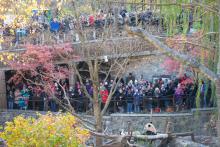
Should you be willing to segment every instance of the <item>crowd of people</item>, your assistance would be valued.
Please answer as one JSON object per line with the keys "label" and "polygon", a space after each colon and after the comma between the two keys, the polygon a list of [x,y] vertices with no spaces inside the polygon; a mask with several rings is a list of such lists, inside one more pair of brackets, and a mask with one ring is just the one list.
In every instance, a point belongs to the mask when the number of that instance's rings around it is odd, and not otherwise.
{"label": "crowd of people", "polygon": [[[118,113],[139,113],[153,110],[154,111],[159,112],[163,110],[170,112],[171,111],[178,111],[181,109],[188,109],[195,108],[195,100],[198,88],[198,85],[190,78],[185,75],[183,77],[177,78],[172,80],[168,78],[169,79],[158,78],[157,80],[151,81],[144,80],[144,77],[137,79],[130,73],[126,78],[121,80],[113,96],[107,111],[110,113],[120,112]],[[16,85],[7,85],[7,100],[9,109],[32,109],[44,111],[50,110],[51,111],[56,111],[59,109],[59,105],[56,100],[46,93],[42,88],[30,85],[24,82]],[[77,81],[74,87],[69,86],[68,80],[64,80],[59,84],[55,83],[53,88],[54,88],[56,98],[60,100],[64,100],[64,93],[62,90],[64,87],[65,91],[68,96],[72,105],[77,112],[84,112],[92,110],[92,104],[83,91],[82,85]],[[105,105],[109,94],[113,84],[113,80],[107,81],[109,82],[100,81],[99,96],[99,101],[102,109]],[[201,102],[201,106],[204,107],[212,106],[210,99],[210,88],[207,88],[206,83],[203,81],[199,89]],[[93,89],[91,81],[87,79],[84,84],[86,88],[89,95],[93,96]],[[170,108],[176,108],[173,110]],[[59,86],[60,84],[62,88]]]}
{"label": "crowd of people", "polygon": [[[172,79],[166,79],[164,80],[161,78],[151,82],[143,79],[144,78],[137,79],[130,73],[126,80],[121,82],[113,96],[113,100],[116,104],[116,111],[122,113],[126,112],[129,113],[134,113],[132,112],[138,113],[143,112],[147,110],[149,111],[153,110],[159,112],[162,110],[169,111],[178,111],[181,109],[190,109],[196,107],[195,100],[198,88],[198,85],[190,78],[185,75],[182,77],[171,80]],[[211,88],[207,89],[204,81],[203,80],[199,93],[200,91],[201,102],[201,106],[204,107],[210,106],[210,102],[208,98],[210,98]],[[111,86],[111,81],[110,84],[106,83],[101,85],[101,92],[104,91],[105,95],[101,94],[102,103],[105,104],[108,93]],[[175,108],[175,110],[171,110],[170,108]],[[208,101],[209,101],[209,105],[207,105]],[[111,112],[111,107],[110,110]]]}
{"label": "crowd of people", "polygon": [[[71,16],[68,16],[61,19],[57,18],[52,18],[50,10],[46,10],[42,12],[35,10],[33,10],[32,22],[33,25],[28,25],[24,27],[20,28],[14,28],[10,27],[10,24],[11,20],[5,21],[5,22],[0,20],[0,25],[3,26],[0,31],[0,35],[4,38],[15,37],[12,41],[13,44],[19,44],[19,43],[22,39],[22,37],[25,37],[31,34],[38,32],[45,32],[43,31],[48,30],[52,33],[56,34],[61,32],[63,33],[74,32],[77,26],[82,26],[82,28],[88,27],[92,27],[96,29],[97,30],[99,30],[105,26],[114,25],[112,24],[116,23],[120,29],[121,27],[119,26],[124,26],[124,24],[127,24],[131,26],[135,26],[140,23],[145,24],[159,24],[159,18],[149,10],[142,12],[138,13],[128,12],[125,8],[121,8],[117,13],[111,10],[108,12],[101,10],[94,14],[81,14],[78,19],[75,18]],[[92,39],[96,39],[96,35],[95,37],[94,34]],[[78,41],[77,37],[77,35],[75,41]],[[36,39],[35,42],[36,44]]]}

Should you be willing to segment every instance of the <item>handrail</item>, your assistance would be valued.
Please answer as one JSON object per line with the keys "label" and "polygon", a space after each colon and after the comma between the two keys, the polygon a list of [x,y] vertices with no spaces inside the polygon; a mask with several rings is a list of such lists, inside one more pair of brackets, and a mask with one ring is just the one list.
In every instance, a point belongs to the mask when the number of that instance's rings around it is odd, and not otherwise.
{"label": "handrail", "polygon": [[[156,107],[165,108],[159,106],[160,102],[168,101],[172,101],[169,106],[174,107],[175,107],[175,100],[174,95],[165,95],[157,98],[158,97],[152,96],[143,96],[142,100],[141,98],[140,101],[140,105],[143,109],[147,109],[146,106],[148,103],[149,101],[152,105],[153,102],[157,102]],[[73,107],[75,106],[80,107],[80,105],[84,105],[81,107],[85,107],[82,109],[86,111],[89,109],[89,98],[88,98],[84,96],[80,97],[76,97],[70,98],[70,102],[72,103]],[[127,97],[126,97],[122,100],[119,101],[115,95],[111,100],[109,108],[113,108],[114,112],[117,112],[116,107],[117,102],[122,102],[124,106],[128,101]],[[45,107],[43,106],[46,101],[47,105],[52,99],[46,99],[42,100],[38,99],[26,99],[28,100],[23,100],[29,103],[26,104],[29,105],[31,103],[36,103],[41,104],[37,107]],[[182,95],[182,97],[186,102],[190,97],[190,95],[186,94],[187,95]],[[64,100],[66,100],[62,98],[60,98],[58,99]],[[20,100],[14,100],[14,102],[18,101]],[[134,101],[133,99],[132,104]],[[56,101],[55,99],[54,103]]]}

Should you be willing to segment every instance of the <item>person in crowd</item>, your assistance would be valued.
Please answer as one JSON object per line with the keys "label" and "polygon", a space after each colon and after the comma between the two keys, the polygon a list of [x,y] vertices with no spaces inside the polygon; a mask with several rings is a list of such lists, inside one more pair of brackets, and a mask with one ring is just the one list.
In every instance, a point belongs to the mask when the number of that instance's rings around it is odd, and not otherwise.
{"label": "person in crowd", "polygon": [[113,85],[114,81],[115,80],[110,80],[110,83],[108,85],[108,91],[110,91]]}
{"label": "person in crowd", "polygon": [[12,91],[9,91],[9,95],[7,97],[8,109],[13,109],[14,107],[14,95]]}
{"label": "person in crowd", "polygon": [[134,112],[136,113],[140,113],[140,106],[142,98],[140,91],[137,89],[136,88],[133,96],[134,98]]}
{"label": "person in crowd", "polygon": [[128,77],[126,79],[126,83],[127,85],[130,81],[134,82],[135,81],[135,77],[131,74],[133,73],[129,73]]}
{"label": "person in crowd", "polygon": [[179,85],[178,83],[178,86],[175,91],[175,99],[176,107],[176,111],[180,111],[179,110],[182,104],[183,99],[182,98],[183,94],[183,90],[180,83]]}
{"label": "person in crowd", "polygon": [[17,100],[18,109],[24,110],[26,107],[25,101],[23,96],[23,92],[22,94],[21,90],[19,90],[15,93],[19,93],[15,95],[17,95],[16,102]]}
{"label": "person in crowd", "polygon": [[30,95],[29,94],[29,90],[28,90],[26,85],[24,83],[23,88],[21,91],[22,99],[23,100],[19,100],[21,101],[22,109],[25,109],[26,110],[28,106],[29,97]]}
{"label": "person in crowd", "polygon": [[67,19],[63,19],[61,25],[62,23],[62,29],[64,33],[68,33],[71,29],[70,28],[70,22],[69,18],[65,18]]}
{"label": "person in crowd", "polygon": [[99,20],[104,20],[105,19],[105,15],[103,10],[99,10],[99,11],[96,17],[98,21]]}
{"label": "person in crowd", "polygon": [[19,99],[21,98],[21,94],[19,89],[15,89],[15,94],[14,92],[15,96],[15,104],[14,102],[15,106],[13,106],[17,109],[19,109]]}
{"label": "person in crowd", "polygon": [[200,89],[200,93],[201,101],[204,103],[202,105],[204,108],[207,107],[206,93],[206,85],[204,81],[202,79],[202,83]]}
{"label": "person in crowd", "polygon": [[90,15],[89,18],[89,26],[94,26],[95,22],[95,18],[94,15]]}
{"label": "person in crowd", "polygon": [[50,31],[54,33],[57,33],[58,32],[60,28],[60,24],[56,18],[54,18],[50,23]]}
{"label": "person in crowd", "polygon": [[159,99],[161,91],[160,91],[159,87],[155,87],[154,94],[155,99],[156,97],[157,104],[158,109],[159,107]]}
{"label": "person in crowd", "polygon": [[88,93],[89,93],[92,86],[87,78],[86,81],[85,86]]}
{"label": "person in crowd", "polygon": [[134,100],[132,92],[132,88],[128,88],[126,95],[127,105],[127,113],[133,113],[133,98]]}
{"label": "person in crowd", "polygon": [[40,104],[39,109],[41,111],[47,111],[48,101],[47,95],[45,91],[44,91],[42,87],[42,91],[40,93],[40,101],[39,106]]}
{"label": "person in crowd", "polygon": [[79,87],[78,92],[78,105],[77,103],[78,107],[78,111],[81,112],[83,112],[84,108],[83,110],[84,106],[84,101],[85,101],[83,93]]}
{"label": "person in crowd", "polygon": [[108,94],[108,91],[106,87],[106,82],[105,85],[101,85],[100,93],[101,99],[102,105],[101,103],[102,109],[103,109],[106,103],[108,96],[109,92]]}
{"label": "person in crowd", "polygon": [[105,15],[103,10],[99,10],[98,14],[96,15],[96,19],[94,23],[95,23],[95,28],[97,29],[102,28],[105,24],[105,19],[106,15]]}
{"label": "person in crowd", "polygon": [[124,93],[122,89],[123,88],[120,88],[116,96],[116,99],[117,103],[116,104],[118,109],[120,113],[123,113],[124,111],[125,97]]}
{"label": "person in crowd", "polygon": [[160,93],[160,94],[163,100],[159,103],[163,105],[163,103],[165,107],[168,107],[169,105],[170,100],[169,102],[169,96],[167,94],[166,88],[164,84],[162,84],[160,90],[161,88]]}

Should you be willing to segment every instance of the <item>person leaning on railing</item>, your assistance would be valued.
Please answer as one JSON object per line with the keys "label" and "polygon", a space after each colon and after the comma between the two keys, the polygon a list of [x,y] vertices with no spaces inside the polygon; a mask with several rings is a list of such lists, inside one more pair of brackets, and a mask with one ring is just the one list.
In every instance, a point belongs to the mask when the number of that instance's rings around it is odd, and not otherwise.
{"label": "person leaning on railing", "polygon": [[136,88],[133,96],[134,98],[134,112],[136,113],[140,113],[140,105],[142,100],[142,96],[140,92],[141,91],[137,89]]}
{"label": "person leaning on railing", "polygon": [[14,96],[12,91],[9,91],[9,95],[7,96],[8,108],[9,109],[13,109],[14,107]]}
{"label": "person leaning on railing", "polygon": [[122,88],[120,88],[117,93],[116,96],[116,105],[119,113],[123,113],[124,111],[124,110],[125,106],[124,108],[125,102],[125,96],[123,91]]}
{"label": "person leaning on railing", "polygon": [[126,94],[127,106],[127,113],[132,113],[133,111],[133,105],[134,97],[133,99],[132,89],[130,88],[128,88],[128,90]]}

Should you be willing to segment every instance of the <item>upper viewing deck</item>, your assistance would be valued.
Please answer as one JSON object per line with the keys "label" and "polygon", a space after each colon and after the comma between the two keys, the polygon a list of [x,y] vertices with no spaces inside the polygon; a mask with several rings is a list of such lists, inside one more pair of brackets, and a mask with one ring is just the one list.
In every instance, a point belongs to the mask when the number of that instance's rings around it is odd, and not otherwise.
{"label": "upper viewing deck", "polygon": [[0,29],[0,34],[4,41],[0,45],[0,49],[3,51],[19,51],[24,48],[26,44],[41,45],[49,45],[65,43],[71,43],[77,46],[79,44],[99,42],[104,42],[112,40],[112,42],[119,40],[125,40],[122,38],[130,38],[125,29],[127,26],[132,27],[141,27],[148,30],[154,34],[160,34],[162,31],[159,18],[151,11],[139,12],[128,12],[123,9],[115,13],[118,15],[108,12],[109,13],[100,12],[99,16],[90,15],[86,15],[82,14],[77,20],[73,17],[68,17],[61,20],[53,19],[49,21],[45,15],[33,16],[31,19],[31,25],[21,28],[14,29],[6,25],[5,25],[4,29]]}

